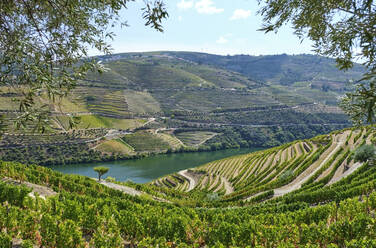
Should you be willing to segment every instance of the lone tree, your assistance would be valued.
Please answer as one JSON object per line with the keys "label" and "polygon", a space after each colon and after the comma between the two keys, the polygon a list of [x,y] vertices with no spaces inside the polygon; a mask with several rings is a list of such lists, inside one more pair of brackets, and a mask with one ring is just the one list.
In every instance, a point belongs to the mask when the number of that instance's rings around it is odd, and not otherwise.
{"label": "lone tree", "polygon": [[266,32],[278,31],[280,27],[287,24],[291,24],[297,36],[302,40],[307,37],[314,42],[314,51],[321,55],[332,57],[336,58],[337,66],[341,69],[345,70],[351,68],[354,60],[362,61],[366,71],[361,79],[355,83],[355,90],[351,93],[347,93],[340,104],[343,109],[350,117],[355,124],[362,124],[365,122],[374,122],[376,118],[376,33],[375,25],[376,15],[376,5],[374,1],[366,0],[257,0],[261,6],[259,12],[263,17],[263,26],[260,30]]}
{"label": "lone tree", "polygon": [[355,153],[354,158],[355,162],[366,162],[366,161],[375,159],[375,155],[376,149],[374,145],[364,145],[360,147],[355,151]]}
{"label": "lone tree", "polygon": [[[69,93],[71,89],[75,87],[79,79],[84,79],[88,71],[92,70],[101,72],[106,69],[94,58],[88,58],[88,49],[97,49],[99,53],[110,54],[111,48],[107,42],[115,37],[110,28],[115,25],[128,25],[119,12],[135,0],[92,0],[88,1],[74,0],[55,0],[51,1],[31,0],[22,1],[0,1],[0,86],[8,86],[22,96],[18,99],[19,113],[16,122],[18,127],[29,125],[34,125],[37,131],[44,131],[48,124],[51,117],[48,103],[41,106],[36,104],[39,96],[45,95],[53,105]],[[161,24],[162,20],[168,17],[163,0],[144,0],[144,6],[141,10],[145,25],[149,26],[158,31],[163,31]],[[70,124],[74,124],[73,117]]]}
{"label": "lone tree", "polygon": [[94,167],[94,172],[95,170],[98,174],[98,180],[101,181],[101,177],[109,171],[109,168],[107,167],[100,166],[98,167]]}

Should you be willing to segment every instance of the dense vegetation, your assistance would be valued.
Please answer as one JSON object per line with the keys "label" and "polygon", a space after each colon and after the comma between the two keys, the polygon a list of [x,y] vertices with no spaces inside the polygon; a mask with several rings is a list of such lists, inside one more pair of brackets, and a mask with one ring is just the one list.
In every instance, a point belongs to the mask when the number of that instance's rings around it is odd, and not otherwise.
{"label": "dense vegetation", "polygon": [[259,127],[236,126],[234,127],[225,126],[221,128],[211,127],[199,127],[192,130],[192,126],[186,127],[179,130],[176,135],[179,137],[181,133],[190,132],[194,130],[211,131],[219,134],[208,140],[199,148],[203,150],[217,150],[230,148],[247,147],[262,147],[266,148],[280,145],[298,139],[310,138],[317,135],[333,131],[334,127],[343,128],[348,125],[338,125],[334,126],[320,125],[309,125],[302,124],[302,125]]}
{"label": "dense vegetation", "polygon": [[[176,190],[166,186],[128,184],[120,183],[144,192],[141,196],[132,196],[98,183],[90,178],[80,176],[64,175],[43,167],[7,162],[0,162],[0,172],[3,182],[0,182],[0,243],[2,247],[11,247],[11,243],[19,239],[25,248],[31,245],[50,247],[120,247],[137,245],[143,247],[232,247],[373,247],[375,238],[373,213],[376,209],[376,196],[374,191],[376,183],[375,168],[366,162],[359,166],[353,162],[351,154],[363,144],[374,142],[374,127],[365,127],[361,129],[349,129],[335,132],[308,140],[298,141],[275,148],[216,161],[198,168],[187,173],[202,175],[203,178],[194,190],[186,192],[187,184],[185,177],[179,174],[169,176],[168,181],[178,186]],[[56,195],[37,197],[29,197],[29,192],[38,190],[30,183],[39,184],[54,190]],[[299,181],[302,187],[282,194],[280,190],[287,185],[292,185]],[[220,190],[224,178],[233,185],[234,191]],[[304,181],[295,180],[306,174],[310,171],[309,177]],[[352,172],[345,176],[340,176],[347,171]],[[344,162],[349,168],[344,171]],[[240,207],[224,207],[236,205]],[[24,182],[29,182],[25,188]]]}

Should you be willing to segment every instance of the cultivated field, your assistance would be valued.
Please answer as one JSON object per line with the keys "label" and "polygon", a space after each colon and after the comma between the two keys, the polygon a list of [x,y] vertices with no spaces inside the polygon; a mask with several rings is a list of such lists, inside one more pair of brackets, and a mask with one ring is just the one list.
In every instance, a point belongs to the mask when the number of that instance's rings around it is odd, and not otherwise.
{"label": "cultivated field", "polygon": [[[364,144],[370,144],[376,133],[373,127],[365,127],[360,129],[348,129],[306,140],[297,141],[278,147],[243,155],[236,156],[212,162],[194,169],[188,170],[188,172],[166,176],[155,181],[156,185],[164,186],[182,191],[215,192],[224,195],[224,199],[231,201],[237,200],[250,201],[262,201],[298,192],[304,189],[311,192],[317,192],[355,172],[363,165],[359,163],[354,163],[352,154],[356,148]],[[190,133],[184,133],[180,140],[187,142],[185,137],[195,137]]]}

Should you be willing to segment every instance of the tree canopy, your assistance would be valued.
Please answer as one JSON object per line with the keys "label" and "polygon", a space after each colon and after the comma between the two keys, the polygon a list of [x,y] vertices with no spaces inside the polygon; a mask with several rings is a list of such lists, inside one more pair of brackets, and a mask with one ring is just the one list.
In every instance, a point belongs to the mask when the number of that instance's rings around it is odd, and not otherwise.
{"label": "tree canopy", "polygon": [[374,145],[364,145],[360,147],[355,151],[354,160],[357,162],[365,162],[369,160],[370,159],[374,159],[375,157],[375,155],[376,149]]}
{"label": "tree canopy", "polygon": [[107,167],[98,166],[100,167],[95,167],[93,168],[96,173],[97,171],[98,175],[98,180],[101,181],[101,177],[109,171],[109,168]]}
{"label": "tree canopy", "polygon": [[[93,48],[103,53],[108,53],[112,50],[107,42],[115,37],[110,28],[116,25],[127,25],[120,15],[121,9],[126,8],[132,0],[94,0],[90,1],[68,0],[41,1],[35,0],[22,0],[20,1],[0,1],[0,86],[10,87],[23,95],[19,101],[19,115],[17,121],[17,126],[23,126],[32,123],[38,131],[43,131],[50,116],[49,104],[36,104],[37,98],[43,94],[52,102],[57,101],[75,87],[77,80],[84,78],[89,70],[103,71],[104,67],[93,58],[88,58],[88,50]],[[163,31],[161,24],[162,20],[168,17],[163,1],[157,0],[153,2],[144,1],[145,5],[141,11],[146,25],[158,31]]]}
{"label": "tree canopy", "polygon": [[347,94],[343,99],[341,105],[345,112],[350,116],[354,123],[361,124],[366,121],[370,122],[374,122],[376,117],[375,113],[376,109],[376,96],[374,83],[376,79],[376,6],[373,1],[367,0],[264,0],[258,0],[262,6],[259,12],[263,17],[263,25],[261,30],[267,32],[278,31],[280,27],[287,24],[291,24],[297,36],[301,39],[308,38],[314,42],[314,51],[321,55],[327,56],[335,58],[340,69],[350,69],[355,61],[361,62],[365,67],[365,72],[364,77],[355,83],[354,91]]}

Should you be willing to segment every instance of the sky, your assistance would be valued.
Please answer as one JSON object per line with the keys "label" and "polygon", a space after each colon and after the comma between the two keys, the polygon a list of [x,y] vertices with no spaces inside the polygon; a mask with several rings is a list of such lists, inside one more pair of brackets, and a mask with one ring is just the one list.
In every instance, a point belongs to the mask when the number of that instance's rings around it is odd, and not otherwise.
{"label": "sky", "polygon": [[256,12],[259,8],[257,0],[165,0],[169,16],[163,23],[164,32],[160,33],[144,25],[146,21],[142,19],[142,8],[144,4],[142,0],[138,0],[130,2],[127,9],[121,11],[121,19],[127,21],[128,27],[115,26],[112,30],[116,35],[115,39],[110,42],[114,53],[131,52],[162,51],[190,51],[210,53],[224,55],[244,54],[253,55],[280,54],[284,53],[290,54],[313,53],[311,43],[308,39],[301,42],[293,33],[293,29],[288,26],[283,27],[278,33],[265,33],[257,30],[262,27],[262,17]]}

